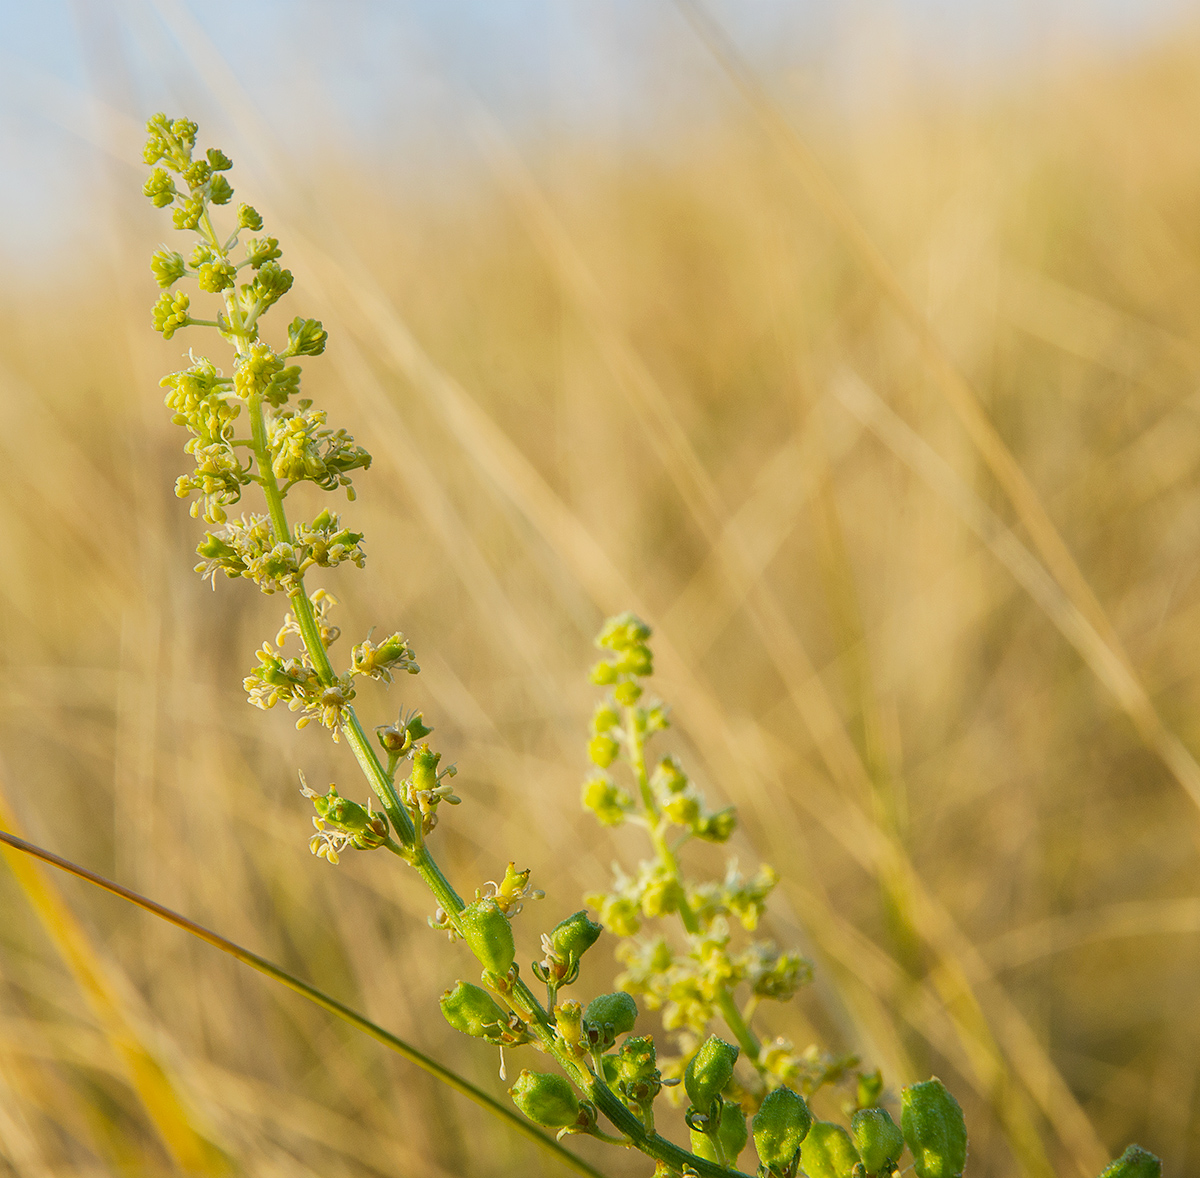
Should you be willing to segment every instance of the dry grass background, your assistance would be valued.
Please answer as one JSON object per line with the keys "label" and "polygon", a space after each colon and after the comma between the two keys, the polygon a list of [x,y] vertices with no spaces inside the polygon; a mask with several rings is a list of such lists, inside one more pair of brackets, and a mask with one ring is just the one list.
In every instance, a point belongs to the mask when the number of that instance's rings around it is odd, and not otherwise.
{"label": "dry grass background", "polygon": [[[1070,66],[983,100],[927,93],[813,130],[817,154],[972,387],[1070,548],[1113,627],[1087,629],[1036,557],[1037,543],[943,395],[936,368],[754,112],[732,97],[725,120],[668,152],[565,141],[516,151],[478,111],[463,122],[479,143],[479,168],[450,200],[390,194],[345,157],[320,170],[253,155],[257,124],[234,93],[223,112],[246,136],[233,178],[278,232],[298,280],[285,312],[320,315],[333,337],[326,359],[308,364],[307,389],[376,456],[350,514],[367,531],[368,573],[330,578],[346,635],[400,625],[416,645],[424,674],[359,702],[366,723],[421,705],[459,773],[464,804],[438,827],[437,846],[462,889],[526,864],[550,897],[519,919],[524,949],[639,848],[579,811],[591,637],[604,614],[633,605],[657,625],[661,691],[676,707],[672,743],[714,798],[738,804],[745,822],[731,852],[781,870],[772,931],[814,956],[819,982],[790,1009],[764,1012],[772,1032],[860,1053],[898,1085],[936,1071],[967,1107],[974,1175],[1092,1174],[1131,1138],[1155,1150],[1177,1178],[1200,1159],[1200,884],[1197,805],[1159,755],[1121,669],[1133,668],[1166,731],[1200,751],[1200,493],[1200,42],[1185,37],[1115,65]],[[393,860],[349,855],[335,871],[310,856],[295,771],[361,793],[345,750],[247,707],[238,684],[284,605],[224,583],[213,593],[188,571],[198,530],[170,494],[184,460],[154,384],[180,355],[149,332],[146,258],[165,230],[137,195],[135,170],[115,163],[98,214],[111,242],[70,271],[0,294],[2,692],[0,787],[29,837],[176,907],[312,980],[499,1093],[494,1055],[446,1028],[434,1000],[465,968],[462,955],[424,927],[432,902]],[[558,1171],[406,1064],[182,934],[72,881],[47,880],[80,923],[34,907],[9,872],[0,878],[0,1160],[16,1175],[160,1174],[186,1164],[256,1175],[529,1174]],[[598,991],[615,971],[601,944],[584,977]],[[136,134],[111,121],[116,158],[136,160]],[[604,1150],[596,1159],[614,1175],[646,1168]],[[198,1154],[184,1120],[225,1156]],[[163,1070],[132,1081],[142,1050]]]}

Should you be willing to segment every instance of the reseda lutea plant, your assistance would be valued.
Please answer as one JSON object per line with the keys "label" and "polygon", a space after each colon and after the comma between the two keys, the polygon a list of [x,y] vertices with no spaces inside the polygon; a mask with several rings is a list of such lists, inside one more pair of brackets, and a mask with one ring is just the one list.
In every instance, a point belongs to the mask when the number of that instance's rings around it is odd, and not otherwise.
{"label": "reseda lutea plant", "polygon": [[[602,653],[591,680],[608,691],[595,710],[588,752],[597,770],[583,786],[583,803],[605,826],[639,826],[649,841],[650,857],[628,874],[618,871],[610,889],[587,897],[600,920],[581,910],[540,936],[542,956],[530,969],[546,1003],[521,978],[512,924],[526,903],[543,895],[514,864],[464,903],[428,849],[443,804],[459,804],[420,712],[407,713],[367,736],[352,706],[360,677],[384,681],[420,670],[402,633],[352,646],[348,667],[336,671],[328,653],[340,634],[330,615],[335,598],[304,583],[309,570],[364,563],[363,538],[328,507],[309,521],[289,523],[284,501],[302,481],[355,498],[351,475],[370,466],[371,456],[302,396],[300,359],[322,354],[327,336],[318,320],[295,317],[277,348],[259,335],[263,317],[293,286],[276,238],[263,234],[262,218],[249,204],[236,205],[220,233],[213,218],[233,200],[229,157],[215,148],[196,158],[196,124],[159,115],[148,122],[146,195],[194,239],[188,256],[163,246],[150,263],[162,293],[153,310],[153,326],[167,339],[190,326],[212,329],[233,349],[231,376],[203,356],[162,380],[174,421],[187,429],[194,470],[178,479],[175,490],[210,527],[197,549],[203,576],[249,579],[266,594],[284,593],[290,606],[273,644],[265,641],[244,684],[251,703],[266,710],[281,702],[298,714],[297,728],[317,721],[350,746],[374,795],[364,806],[330,788],[320,795],[301,782],[316,811],[310,848],[333,864],[346,850],[388,850],[411,866],[429,886],[438,907],[430,923],[466,944],[482,965],[481,985],[459,980],[440,997],[441,1011],[454,1028],[502,1049],[533,1045],[558,1066],[554,1071],[522,1070],[509,1092],[518,1109],[538,1124],[635,1148],[654,1160],[657,1177],[733,1175],[752,1136],[761,1178],[892,1178],[908,1149],[916,1178],[959,1178],[968,1158],[961,1108],[937,1078],[903,1089],[899,1126],[882,1105],[883,1078],[857,1070],[858,1060],[761,1040],[752,1025],[762,1000],[787,1001],[812,977],[802,956],[742,935],[755,933],[777,876],[765,865],[747,879],[732,864],[721,878],[695,881],[683,873],[678,852],[691,840],[723,844],[737,826],[734,809],[712,810],[674,756],[650,757],[651,740],[669,725],[666,706],[645,692],[653,667],[649,627],[629,613],[608,621],[596,641]],[[579,981],[581,960],[606,930],[618,938],[619,990],[582,1001],[562,995]],[[684,1150],[657,1132],[660,1096],[681,1085],[692,1150]],[[806,1099],[822,1086],[849,1083],[848,1126],[814,1120]],[[1161,1168],[1152,1156],[1132,1146],[1103,1178],[1154,1178]],[[637,1033],[638,999],[660,1015],[674,1053],[660,1058],[654,1037]],[[252,485],[261,494],[266,512],[228,515]],[[186,278],[214,307],[199,318],[180,284]]]}

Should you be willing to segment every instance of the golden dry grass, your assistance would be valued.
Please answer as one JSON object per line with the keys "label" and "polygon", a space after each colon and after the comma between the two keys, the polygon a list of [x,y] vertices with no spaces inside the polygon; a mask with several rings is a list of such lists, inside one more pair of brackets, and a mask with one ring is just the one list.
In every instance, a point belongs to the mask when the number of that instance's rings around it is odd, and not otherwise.
{"label": "golden dry grass", "polygon": [[[673,742],[712,797],[738,804],[745,822],[732,853],[781,870],[772,931],[813,954],[820,980],[792,1009],[765,1012],[771,1032],[860,1052],[898,1085],[936,1071],[967,1107],[975,1175],[1095,1174],[1105,1154],[1137,1138],[1182,1177],[1199,1157],[1200,814],[1169,739],[1200,751],[1200,495],[1200,233],[1200,45],[1182,38],[1121,66],[1074,67],[985,101],[933,100],[824,128],[815,152],[966,379],[1086,578],[1103,618],[1042,550],[1037,523],[994,476],[998,460],[949,407],[944,377],[760,118],[741,104],[704,140],[665,154],[602,152],[582,141],[522,156],[480,112],[465,120],[482,162],[469,189],[442,203],[317,180],[283,160],[276,179],[240,166],[239,194],[261,201],[299,279],[287,309],[324,318],[333,342],[306,387],[376,455],[351,513],[367,533],[368,573],[331,578],[346,635],[399,624],[416,645],[423,675],[360,702],[367,723],[416,704],[435,722],[466,799],[435,835],[452,877],[468,890],[517,858],[550,897],[520,919],[526,947],[638,849],[578,810],[591,638],[604,614],[633,605],[658,627],[660,690],[676,706]],[[170,492],[184,459],[154,385],[181,350],[150,335],[144,257],[163,234],[123,170],[115,249],[41,285],[1,295],[0,402],[3,688],[0,787],[30,837],[148,893],[284,964],[499,1093],[493,1054],[445,1028],[433,1000],[464,968],[461,955],[424,927],[432,902],[394,862],[352,855],[335,871],[310,856],[295,771],[357,791],[349,758],[322,734],[248,709],[238,683],[284,606],[228,583],[211,592],[189,573],[197,531]],[[0,1155],[16,1174],[169,1173],[173,1163],[220,1167],[146,1091],[170,1091],[198,1134],[246,1174],[550,1174],[555,1169],[409,1067],[202,946],[72,882],[49,881],[79,920],[73,970],[9,874],[0,876]],[[164,1079],[135,1082],[122,1034],[159,1062]],[[643,1172],[633,1160],[582,1147],[612,1174]],[[597,950],[586,979],[599,990],[614,968]],[[254,145],[254,123],[234,96],[228,111]],[[105,976],[102,1003],[81,979],[90,968]]]}

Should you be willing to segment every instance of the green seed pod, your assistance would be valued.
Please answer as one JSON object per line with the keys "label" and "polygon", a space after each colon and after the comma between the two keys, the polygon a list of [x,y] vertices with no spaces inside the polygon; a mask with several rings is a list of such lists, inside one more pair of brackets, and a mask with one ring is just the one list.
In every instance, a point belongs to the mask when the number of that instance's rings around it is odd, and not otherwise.
{"label": "green seed pod", "polygon": [[848,1132],[839,1125],[828,1122],[815,1122],[801,1147],[801,1168],[811,1178],[851,1178],[854,1167],[861,1161]]}
{"label": "green seed pod", "polygon": [[509,1093],[519,1110],[532,1121],[545,1127],[560,1128],[575,1124],[580,1114],[580,1102],[566,1079],[556,1074],[544,1074],[523,1070]]}
{"label": "green seed pod", "polygon": [[[717,1133],[726,1161],[731,1165],[735,1163],[738,1155],[745,1147],[748,1137],[746,1119],[740,1105],[735,1102],[722,1101],[719,1127]],[[719,1161],[716,1149],[710,1136],[695,1129],[690,1129],[692,1153],[713,1162]]]}
{"label": "green seed pod", "polygon": [[939,1079],[934,1078],[902,1089],[902,1128],[904,1138],[914,1158],[914,1169],[918,1178],[960,1178],[965,1167],[967,1155],[967,1133],[961,1108]]}
{"label": "green seed pod", "polygon": [[692,1105],[699,1113],[706,1113],[714,1100],[729,1082],[733,1074],[733,1067],[739,1053],[739,1048],[729,1044],[712,1035],[702,1045],[689,1062],[685,1070],[684,1081],[685,1088]]}
{"label": "green seed pod", "polygon": [[804,1099],[791,1089],[784,1087],[768,1093],[752,1122],[755,1147],[762,1165],[766,1168],[785,1172],[790,1170],[812,1125],[812,1116]]}
{"label": "green seed pod", "polygon": [[481,899],[465,907],[459,915],[459,921],[462,933],[468,945],[488,971],[501,975],[506,974],[515,959],[515,943],[508,918],[492,899]]}
{"label": "green seed pod", "polygon": [[451,1026],[462,1033],[481,1038],[490,1038],[498,1029],[506,1024],[507,1017],[504,1011],[492,997],[482,988],[460,980],[453,989],[443,993],[440,1002],[442,1013]]}
{"label": "green seed pod", "polygon": [[636,1002],[630,994],[620,991],[598,996],[589,1003],[584,1016],[585,1023],[599,1035],[599,1044],[603,1049],[610,1045],[618,1034],[627,1033],[633,1029],[638,1013]]}
{"label": "green seed pod", "polygon": [[1104,1170],[1100,1178],[1160,1178],[1163,1166],[1157,1157],[1136,1144],[1131,1144],[1121,1156]]}
{"label": "green seed pod", "polygon": [[853,1136],[864,1166],[869,1174],[889,1172],[892,1165],[897,1162],[904,1148],[903,1134],[885,1109],[878,1107],[871,1107],[855,1112],[851,1122]]}
{"label": "green seed pod", "polygon": [[549,935],[550,941],[555,953],[564,959],[578,961],[582,956],[596,941],[603,930],[602,925],[590,919],[586,912],[581,910],[560,922]]}

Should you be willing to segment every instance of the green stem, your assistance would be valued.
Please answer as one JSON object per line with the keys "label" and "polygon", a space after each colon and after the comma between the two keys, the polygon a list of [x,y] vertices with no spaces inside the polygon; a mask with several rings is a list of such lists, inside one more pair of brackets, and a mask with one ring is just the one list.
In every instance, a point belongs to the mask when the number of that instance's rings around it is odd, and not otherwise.
{"label": "green stem", "polygon": [[765,1071],[759,1061],[761,1050],[761,1042],[743,1017],[727,987],[722,986],[718,993],[717,1003],[723,1017],[745,1055],[762,1075]]}
{"label": "green stem", "polygon": [[[566,1052],[546,1011],[525,983],[518,979],[509,996],[512,1006],[525,1018],[541,1046],[556,1060],[579,1090],[585,1093],[612,1124],[637,1149],[677,1171],[688,1165],[704,1178],[738,1178],[738,1173],[689,1153],[646,1128],[606,1084]],[[426,847],[418,842],[413,824],[351,707],[347,706],[342,730],[374,792],[379,796],[411,863],[455,926],[464,904]],[[261,394],[255,393],[248,399],[253,446],[275,538],[279,543],[292,543],[279,485],[271,468]],[[336,679],[317,626],[315,614],[300,575],[290,600],[308,655],[322,682],[331,685]],[[632,757],[636,756],[635,769],[644,798],[657,823],[659,819],[647,778],[641,738],[631,711],[627,709]],[[678,866],[660,832],[656,832],[656,844],[662,846],[678,878]],[[685,902],[686,918],[698,932],[698,923]]]}
{"label": "green stem", "polygon": [[588,1178],[605,1178],[601,1173],[489,1095],[443,1065],[323,992],[297,978],[269,961],[177,913],[135,892],[4,831],[0,831],[0,842],[33,856],[61,870],[83,879],[128,901],[181,928],[270,978],[279,982],[370,1036],[508,1123],[510,1127],[557,1156],[565,1165]]}

